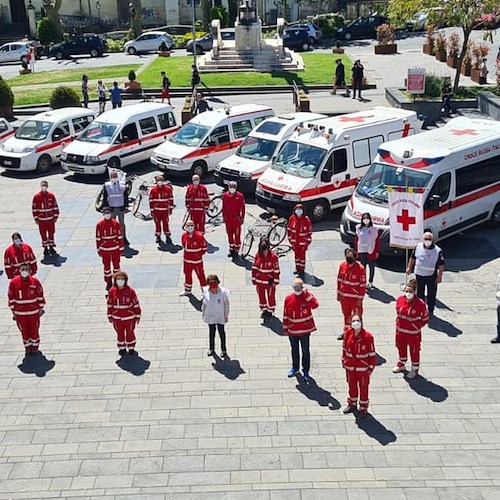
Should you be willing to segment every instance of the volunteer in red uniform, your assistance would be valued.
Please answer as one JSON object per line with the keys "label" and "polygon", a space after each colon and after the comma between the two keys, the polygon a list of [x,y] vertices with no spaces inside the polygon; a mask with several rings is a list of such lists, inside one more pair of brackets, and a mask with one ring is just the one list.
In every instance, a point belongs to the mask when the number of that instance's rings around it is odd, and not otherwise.
{"label": "volunteer in red uniform", "polygon": [[13,244],[6,248],[4,255],[4,266],[7,277],[11,279],[20,274],[20,266],[26,263],[29,267],[29,271],[30,275],[35,275],[37,271],[37,262],[32,249],[29,245],[23,242],[20,233],[16,232],[12,234]]}
{"label": "volunteer in red uniform", "polygon": [[310,218],[304,214],[304,208],[302,204],[297,204],[294,209],[294,213],[290,217],[288,221],[288,238],[295,255],[295,274],[303,277],[306,264],[306,253],[312,239],[312,226]]}
{"label": "volunteer in red uniform", "polygon": [[139,323],[141,316],[141,308],[135,290],[128,285],[128,276],[124,271],[119,271],[114,274],[114,284],[109,291],[107,302],[107,315],[117,334],[117,344],[120,356],[126,355],[128,350],[128,355],[134,355],[136,346],[135,327]]}
{"label": "volunteer in red uniform", "polygon": [[230,181],[228,191],[222,195],[222,213],[228,238],[229,246],[229,250],[228,257],[236,257],[240,251],[241,243],[241,228],[244,221],[245,213],[245,199],[243,194],[237,190],[237,183],[234,181]]}
{"label": "volunteer in red uniform", "polygon": [[55,225],[59,216],[59,210],[56,198],[53,193],[48,191],[48,182],[45,180],[41,182],[41,190],[34,197],[32,203],[32,213],[35,221],[38,226],[41,238],[45,256],[50,255],[56,256],[55,243],[54,237],[55,233]]}
{"label": "volunteer in red uniform", "polygon": [[280,271],[278,257],[275,252],[271,252],[269,240],[262,239],[259,244],[259,249],[255,257],[251,272],[252,274],[252,282],[256,287],[257,292],[259,299],[259,305],[261,312],[261,318],[265,318],[273,316],[276,305],[276,288],[279,283]]}
{"label": "volunteer in red uniform", "polygon": [[316,330],[314,319],[312,314],[312,310],[317,308],[319,304],[318,300],[304,288],[303,281],[298,278],[293,281],[293,293],[287,296],[284,303],[283,322],[283,328],[284,334],[288,336],[291,345],[292,367],[287,374],[289,378],[293,377],[299,373],[300,356],[299,349],[299,344],[302,351],[303,378],[306,382],[309,380],[310,362],[310,334]]}
{"label": "volunteer in red uniform", "polygon": [[357,410],[358,400],[359,397],[359,408],[362,417],[366,416],[368,412],[369,398],[369,387],[370,377],[376,365],[376,354],[373,336],[363,328],[361,316],[356,313],[352,315],[350,328],[346,330],[343,341],[342,365],[346,372],[349,394],[347,401],[347,405],[343,411],[344,414],[351,413]]}
{"label": "volunteer in red uniform", "polygon": [[111,209],[107,207],[103,209],[103,219],[96,224],[96,241],[97,253],[102,259],[104,271],[104,279],[106,283],[106,289],[109,290],[112,285],[112,275],[120,270],[120,258],[124,250],[124,242],[120,222],[112,217]]}
{"label": "volunteer in red uniform", "polygon": [[344,318],[344,329],[342,334],[337,337],[339,340],[343,339],[344,333],[350,326],[350,321],[352,314],[356,313],[362,316],[363,312],[363,307],[362,302],[366,292],[366,276],[364,266],[356,260],[356,252],[351,248],[345,249],[345,262],[340,264],[337,279],[337,300],[340,301],[342,311]]}
{"label": "volunteer in red uniform", "polygon": [[201,184],[199,175],[193,175],[192,179],[192,183],[188,186],[185,197],[185,205],[188,212],[189,219],[193,221],[195,230],[204,235],[205,229],[205,221],[210,201],[207,189],[203,184]]}
{"label": "volunteer in red uniform", "polygon": [[12,312],[12,316],[21,332],[26,354],[28,356],[37,354],[40,342],[39,334],[40,318],[44,313],[45,302],[42,285],[36,277],[30,275],[30,267],[27,263],[20,266],[20,274],[16,276],[10,281],[8,291],[8,304]]}
{"label": "volunteer in red uniform", "polygon": [[173,207],[173,191],[170,185],[164,183],[164,178],[161,174],[156,177],[156,185],[151,188],[149,196],[151,213],[155,223],[155,231],[156,243],[160,244],[162,242],[161,237],[162,231],[165,236],[167,245],[172,243],[169,225],[169,218],[172,213]]}
{"label": "volunteer in red uniform", "polygon": [[183,261],[184,274],[185,274],[184,290],[179,296],[188,296],[192,294],[192,274],[195,272],[203,289],[207,284],[203,263],[203,256],[207,250],[207,243],[202,233],[195,230],[195,226],[193,220],[188,220],[185,225],[185,231],[182,236],[181,243],[184,250]]}
{"label": "volunteer in red uniform", "polygon": [[392,371],[395,373],[406,372],[406,364],[409,350],[411,362],[411,369],[407,376],[410,380],[417,376],[420,367],[421,331],[424,326],[429,322],[429,316],[426,302],[416,296],[417,286],[417,281],[413,278],[405,286],[403,295],[397,298],[396,305],[397,318],[396,319],[396,344],[399,354],[399,359]]}

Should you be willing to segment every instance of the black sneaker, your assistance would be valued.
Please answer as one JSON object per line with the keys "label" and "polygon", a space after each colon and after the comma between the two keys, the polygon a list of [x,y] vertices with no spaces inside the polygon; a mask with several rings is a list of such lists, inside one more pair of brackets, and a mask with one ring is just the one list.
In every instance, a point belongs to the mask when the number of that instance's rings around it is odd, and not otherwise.
{"label": "black sneaker", "polygon": [[59,255],[58,254],[55,248],[56,247],[50,247],[49,251],[51,255],[55,257]]}
{"label": "black sneaker", "polygon": [[44,247],[44,251],[43,254],[44,256],[48,256],[50,255],[50,251],[49,247]]}
{"label": "black sneaker", "polygon": [[500,343],[500,336],[498,336],[490,340],[490,343],[494,344],[499,343]]}
{"label": "black sneaker", "polygon": [[129,348],[128,353],[130,356],[134,356],[137,355],[137,351],[136,353],[135,349],[130,349]]}
{"label": "black sneaker", "polygon": [[229,251],[227,255],[227,257],[231,257],[232,259],[233,255],[233,252],[231,251]]}
{"label": "black sneaker", "polygon": [[157,236],[155,241],[156,241],[157,244],[161,244],[162,243],[161,236]]}
{"label": "black sneaker", "polygon": [[125,356],[127,353],[126,349],[120,349],[118,352],[119,356]]}
{"label": "black sneaker", "polygon": [[338,337],[337,335],[337,340],[343,340],[344,336],[344,333],[340,334]]}
{"label": "black sneaker", "polygon": [[167,235],[166,238],[166,244],[171,245],[172,243],[172,241],[171,236]]}

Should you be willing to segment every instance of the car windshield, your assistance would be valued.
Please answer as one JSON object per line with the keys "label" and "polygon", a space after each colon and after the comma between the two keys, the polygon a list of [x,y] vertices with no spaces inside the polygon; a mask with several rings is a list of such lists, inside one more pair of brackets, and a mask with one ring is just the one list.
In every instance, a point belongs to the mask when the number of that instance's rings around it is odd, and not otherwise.
{"label": "car windshield", "polygon": [[182,127],[177,133],[173,135],[171,139],[170,139],[173,143],[192,147],[196,147],[201,143],[208,133],[211,127],[201,125],[194,123],[189,122]]}
{"label": "car windshield", "polygon": [[94,143],[105,144],[109,144],[112,142],[115,135],[119,127],[119,124],[111,124],[94,121],[79,138],[80,141]]}
{"label": "car windshield", "polygon": [[427,187],[431,179],[432,175],[428,173],[404,167],[377,163],[374,162],[357,187],[356,194],[361,197],[371,200],[377,203],[387,203],[388,186],[423,188]]}
{"label": "car windshield", "polygon": [[28,120],[23,123],[17,130],[14,136],[19,139],[39,141],[45,139],[49,133],[54,123],[52,122],[33,120]]}
{"label": "car windshield", "polygon": [[237,150],[236,155],[243,158],[252,159],[260,161],[269,161],[275,151],[278,144],[277,141],[247,136]]}
{"label": "car windshield", "polygon": [[325,157],[326,150],[318,147],[290,141],[287,141],[281,149],[276,160],[273,164],[272,168],[282,172],[300,177],[309,178],[314,177]]}

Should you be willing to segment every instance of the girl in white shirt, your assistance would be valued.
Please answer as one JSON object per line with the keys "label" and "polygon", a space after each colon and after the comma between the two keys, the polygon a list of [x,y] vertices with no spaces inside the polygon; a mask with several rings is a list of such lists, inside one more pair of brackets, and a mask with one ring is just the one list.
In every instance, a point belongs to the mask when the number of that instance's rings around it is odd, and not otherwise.
{"label": "girl in white shirt", "polygon": [[229,290],[219,286],[220,282],[218,276],[214,274],[207,275],[208,288],[203,291],[202,310],[202,320],[209,325],[209,349],[206,356],[213,356],[215,349],[215,333],[217,328],[219,334],[221,345],[221,357],[224,358],[227,356],[226,344],[225,325],[228,321],[229,309]]}
{"label": "girl in white shirt", "polygon": [[378,229],[374,227],[370,213],[363,213],[361,219],[361,224],[356,225],[356,231],[355,248],[357,252],[359,261],[365,266],[369,268],[369,276],[367,288],[370,289],[373,287],[373,282],[376,262],[379,256],[379,244],[380,242]]}

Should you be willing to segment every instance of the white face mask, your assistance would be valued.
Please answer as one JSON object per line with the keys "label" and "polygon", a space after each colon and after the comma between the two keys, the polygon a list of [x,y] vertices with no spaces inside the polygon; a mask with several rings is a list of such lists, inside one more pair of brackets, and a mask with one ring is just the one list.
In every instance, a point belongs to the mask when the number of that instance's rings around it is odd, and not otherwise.
{"label": "white face mask", "polygon": [[18,246],[21,245],[22,241],[22,240],[17,238],[13,240],[13,243]]}
{"label": "white face mask", "polygon": [[116,285],[119,287],[123,287],[125,284],[125,279],[119,278],[117,279],[116,280]]}
{"label": "white face mask", "polygon": [[163,181],[157,181],[157,186],[161,187],[162,185],[163,187]]}
{"label": "white face mask", "polygon": [[118,183],[118,179],[117,178],[113,178],[112,181],[113,185],[114,184]]}
{"label": "white face mask", "polygon": [[423,242],[425,247],[430,247],[432,244],[432,240],[424,240],[424,242]]}
{"label": "white face mask", "polygon": [[48,190],[48,186],[41,186],[41,191],[43,192],[47,192]]}
{"label": "white face mask", "polygon": [[199,180],[193,180],[193,185],[198,186],[200,182]]}
{"label": "white face mask", "polygon": [[370,224],[370,219],[365,218],[364,220],[363,218],[363,223],[366,227],[367,226]]}
{"label": "white face mask", "polygon": [[107,213],[103,215],[104,219],[108,220],[111,219],[111,214],[109,213]]}
{"label": "white face mask", "polygon": [[295,214],[300,217],[301,216],[303,215],[303,210],[301,209],[297,209],[296,211],[295,209]]}
{"label": "white face mask", "polygon": [[412,292],[405,292],[405,297],[406,295],[407,300],[411,301],[414,297],[414,293]]}
{"label": "white face mask", "polygon": [[186,230],[188,233],[193,233],[194,231],[194,226],[188,226],[187,225]]}
{"label": "white face mask", "polygon": [[229,192],[232,194],[235,194],[236,192],[236,188],[229,188]]}
{"label": "white face mask", "polygon": [[353,320],[351,325],[354,330],[358,330],[361,329],[361,325],[362,326],[360,321],[355,320],[354,322]]}
{"label": "white face mask", "polygon": [[20,272],[21,277],[26,278],[29,276],[29,271],[24,270]]}

